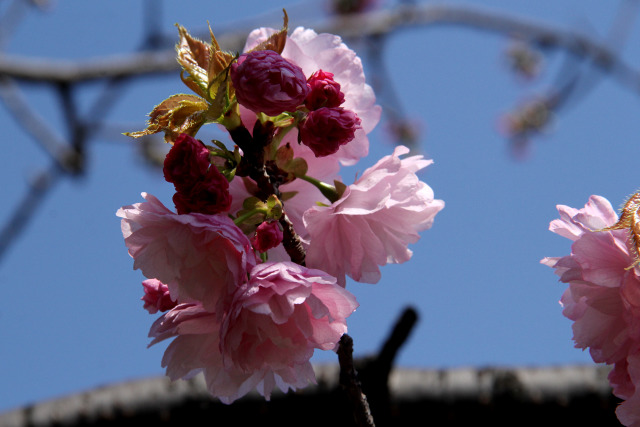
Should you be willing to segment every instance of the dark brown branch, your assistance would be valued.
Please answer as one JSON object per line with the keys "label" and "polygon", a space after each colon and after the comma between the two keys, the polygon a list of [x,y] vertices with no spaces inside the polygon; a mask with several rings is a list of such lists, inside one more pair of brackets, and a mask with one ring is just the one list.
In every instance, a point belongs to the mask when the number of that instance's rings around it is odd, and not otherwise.
{"label": "dark brown branch", "polygon": [[353,362],[353,340],[349,335],[345,334],[341,338],[337,352],[339,360],[340,370],[340,378],[339,382],[341,387],[346,393],[353,409],[353,414],[355,422],[358,427],[373,427],[375,426],[366,397],[362,391]]}

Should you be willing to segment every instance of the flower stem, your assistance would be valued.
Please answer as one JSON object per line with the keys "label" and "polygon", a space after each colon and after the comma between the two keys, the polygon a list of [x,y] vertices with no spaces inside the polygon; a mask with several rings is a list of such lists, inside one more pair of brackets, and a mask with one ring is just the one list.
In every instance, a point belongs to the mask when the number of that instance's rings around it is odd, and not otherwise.
{"label": "flower stem", "polygon": [[340,195],[335,187],[331,185],[313,178],[306,175],[301,175],[297,177],[312,184],[328,199],[333,203],[340,199]]}
{"label": "flower stem", "polygon": [[257,208],[247,212],[233,220],[236,225],[239,225],[249,218],[257,214],[261,213],[266,215],[268,210]]}

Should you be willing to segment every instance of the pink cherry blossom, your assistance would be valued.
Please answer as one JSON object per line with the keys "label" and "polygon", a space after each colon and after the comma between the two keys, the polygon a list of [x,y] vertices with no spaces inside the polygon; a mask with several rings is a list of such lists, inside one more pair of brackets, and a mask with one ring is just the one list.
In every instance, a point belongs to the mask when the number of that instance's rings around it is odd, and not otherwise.
{"label": "pink cherry blossom", "polygon": [[121,227],[129,253],[134,259],[134,269],[140,269],[147,278],[157,278],[168,285],[172,298],[178,302],[200,301],[206,309],[212,311],[246,281],[247,272],[255,265],[256,259],[248,239],[238,227],[226,215],[207,215],[195,213],[180,215],[170,211],[155,196],[141,193],[147,201],[124,207],[118,210],[117,215],[122,218]]}
{"label": "pink cherry blossom", "polygon": [[[353,165],[361,158],[367,155],[369,145],[367,134],[372,131],[379,121],[381,113],[381,107],[375,104],[375,95],[371,87],[366,83],[361,60],[354,51],[350,49],[344,44],[339,36],[324,33],[319,35],[312,30],[298,27],[288,36],[282,56],[302,69],[307,79],[319,70],[333,74],[333,80],[340,85],[340,89],[344,96],[344,103],[340,106],[353,112],[360,118],[362,128],[356,131],[354,140],[340,148],[336,153],[322,162],[327,162],[332,159],[340,162],[344,165]],[[254,47],[278,31],[271,28],[261,28],[253,31],[249,34],[245,47],[245,51]],[[282,142],[289,142],[292,146],[297,145],[297,132],[292,130]]]}
{"label": "pink cherry blossom", "polygon": [[154,314],[160,311],[164,312],[169,310],[176,306],[176,302],[171,299],[168,286],[156,279],[148,279],[142,282],[144,292],[144,296],[140,299],[144,301],[143,308],[151,314]]}
{"label": "pink cherry blossom", "polygon": [[308,266],[320,268],[338,278],[339,283],[345,284],[345,273],[357,281],[375,283],[380,279],[379,267],[389,263],[403,263],[411,258],[412,253],[407,246],[420,240],[418,232],[430,228],[436,215],[444,206],[443,200],[435,200],[432,189],[414,174],[433,162],[416,155],[400,160],[400,156],[409,152],[408,148],[401,146],[395,149],[393,155],[382,158],[377,164],[366,170],[356,182],[348,187],[341,198],[330,206],[314,206],[304,213],[303,219],[310,239],[306,261]]}
{"label": "pink cherry blossom", "polygon": [[346,319],[358,306],[352,294],[336,284],[336,279],[321,271],[310,269],[291,263],[263,263],[252,269],[250,282],[237,290],[229,308],[222,321],[218,315],[207,311],[199,303],[181,304],[165,314],[155,322],[148,335],[154,338],[150,345],[169,338],[175,338],[167,348],[162,363],[171,379],[187,378],[202,370],[209,391],[225,403],[230,403],[255,388],[268,399],[276,385],[283,391],[300,388],[315,382],[315,376],[309,360],[315,349],[333,350],[346,330]]}
{"label": "pink cherry blossom", "polygon": [[225,319],[221,333],[221,346],[226,366],[235,366],[245,371],[260,372],[264,382],[262,392],[267,398],[275,384],[285,391],[287,387],[298,388],[315,381],[309,360],[315,349],[333,350],[342,336],[347,330],[346,319],[358,306],[354,296],[337,284],[336,279],[322,271],[311,269],[289,262],[267,262],[256,266],[251,272],[251,278],[247,287],[239,290],[236,294],[229,314]]}
{"label": "pink cherry blossom", "polygon": [[589,350],[591,356],[595,362],[613,364],[614,368],[609,378],[616,395],[628,400],[617,409],[618,418],[626,426],[640,426],[640,393],[635,392],[640,380],[640,279],[638,267],[628,269],[634,262],[634,256],[630,253],[628,245],[628,234],[626,230],[596,231],[616,223],[618,217],[607,199],[599,196],[591,196],[584,208],[579,210],[567,206],[559,205],[560,218],[550,222],[550,230],[573,241],[570,255],[554,258],[545,258],[540,262],[553,268],[561,281],[570,285],[561,297],[564,315],[573,321],[573,337],[576,347]]}

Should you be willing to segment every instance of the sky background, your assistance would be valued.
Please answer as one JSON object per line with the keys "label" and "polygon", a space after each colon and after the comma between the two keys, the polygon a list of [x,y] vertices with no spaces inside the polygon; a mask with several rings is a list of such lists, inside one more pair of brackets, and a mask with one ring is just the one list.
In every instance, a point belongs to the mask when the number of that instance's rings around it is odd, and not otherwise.
{"label": "sky background", "polygon": [[[421,127],[419,149],[435,162],[420,176],[446,204],[431,229],[423,232],[409,263],[382,267],[382,279],[377,285],[347,283],[361,305],[349,319],[349,334],[354,338],[356,356],[374,353],[405,306],[416,307],[421,318],[396,362],[401,367],[441,368],[465,366],[548,366],[591,363],[588,354],[572,347],[571,322],[562,316],[558,301],[566,286],[539,259],[569,254],[571,242],[548,231],[548,223],[557,217],[556,204],[582,207],[592,193],[607,197],[616,208],[639,186],[637,157],[640,152],[639,94],[557,51],[548,52],[539,76],[528,83],[510,72],[505,59],[511,38],[458,26],[407,29],[392,35],[382,47],[387,74],[376,78],[365,49],[361,51],[368,80],[375,83],[383,110],[394,93],[408,118]],[[137,142],[113,132],[101,132],[89,144],[87,171],[82,179],[63,179],[49,191],[24,231],[0,260],[0,411],[110,383],[164,374],[160,363],[166,343],[147,349],[149,327],[155,318],[142,309],[142,273],[133,270],[115,213],[120,206],[141,202],[141,191],[152,193],[169,206],[173,190],[158,170],[147,165],[140,156]],[[10,54],[53,59],[81,59],[135,51],[142,41],[144,8],[152,2],[115,0],[101,2],[59,0],[45,12],[28,12],[3,47]],[[280,27],[282,6],[288,9],[291,29],[327,18],[321,1],[241,1],[231,2],[209,1],[163,2],[157,23],[165,35],[176,37],[175,22],[195,32],[205,30],[208,20],[216,33],[246,27],[247,23]],[[532,139],[527,156],[514,156],[497,125],[502,114],[557,82],[559,70],[587,71],[591,84],[562,109],[545,135]],[[617,2],[558,0],[554,1],[496,0],[468,3],[603,39],[616,21]],[[0,109],[2,136],[0,162],[0,226],[13,214],[33,177],[52,162],[4,109]],[[121,131],[142,129],[150,108],[173,93],[187,92],[176,75],[135,80],[124,87],[116,104],[104,120]],[[66,131],[56,95],[47,85],[23,84],[28,101],[63,137]],[[384,117],[370,137],[371,153],[354,168],[341,173],[345,183],[393,150]],[[640,54],[640,26],[633,26],[621,55],[633,65]],[[84,114],[103,85],[90,83],[74,94]],[[336,362],[335,354],[322,352],[313,357],[316,362]],[[207,129],[199,137],[224,136]],[[362,44],[347,42],[359,53]],[[6,10],[8,2],[0,2],[0,11]],[[442,4],[465,4],[446,0]]]}

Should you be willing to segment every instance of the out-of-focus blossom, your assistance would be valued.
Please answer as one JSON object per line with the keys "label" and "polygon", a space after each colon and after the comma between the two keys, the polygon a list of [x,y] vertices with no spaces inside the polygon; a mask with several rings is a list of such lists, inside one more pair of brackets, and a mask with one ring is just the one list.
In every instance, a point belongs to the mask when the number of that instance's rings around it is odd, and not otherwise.
{"label": "out-of-focus blossom", "polygon": [[348,143],[354,139],[356,130],[360,128],[360,120],[354,112],[338,107],[322,107],[309,113],[299,129],[301,142],[312,150],[316,157],[324,157],[336,153],[340,147]]}
{"label": "out-of-focus blossom", "polygon": [[283,241],[283,231],[277,221],[265,221],[257,227],[255,234],[251,240],[254,249],[260,252],[264,252],[277,246]]}
{"label": "out-of-focus blossom", "polygon": [[156,279],[148,279],[142,282],[144,291],[144,295],[141,299],[144,303],[143,308],[151,314],[155,314],[159,311],[163,312],[171,309],[176,306],[176,302],[171,299],[168,286]]}
{"label": "out-of-focus blossom", "polygon": [[134,259],[134,269],[140,269],[147,278],[156,278],[168,285],[172,298],[179,303],[198,301],[209,311],[214,311],[241,285],[246,281],[247,273],[257,262],[249,240],[230,218],[224,215],[207,215],[195,213],[182,215],[175,214],[169,210],[154,196],[141,193],[147,201],[124,207],[118,210],[117,215],[122,218],[121,227],[129,253]]}
{"label": "out-of-focus blossom", "polygon": [[542,57],[539,52],[533,49],[532,45],[521,41],[515,41],[508,47],[506,54],[506,59],[510,67],[518,77],[528,80],[531,80],[539,75],[542,63]]}
{"label": "out-of-focus blossom", "polygon": [[223,402],[230,403],[255,388],[268,399],[275,386],[285,391],[302,387],[315,382],[315,376],[309,360],[315,349],[333,350],[346,330],[346,319],[357,307],[356,298],[337,284],[334,278],[321,271],[310,269],[291,263],[263,263],[252,269],[250,282],[236,292],[227,314],[221,324],[218,316],[203,309],[200,304],[182,304],[169,311],[154,323],[149,335],[154,338],[151,345],[168,338],[175,337],[165,352],[162,363],[169,377],[175,379],[188,377],[199,371],[203,371],[208,390]]}
{"label": "out-of-focus blossom", "polygon": [[324,107],[339,107],[344,101],[344,95],[340,89],[340,84],[333,79],[333,73],[318,70],[308,78],[308,82],[310,90],[305,101],[305,106],[310,110],[315,110]]}
{"label": "out-of-focus blossom", "polygon": [[263,112],[268,115],[275,116],[287,111],[295,111],[297,107],[303,104],[309,90],[306,80],[301,68],[273,51],[265,50],[242,54],[235,63],[231,65],[230,71],[238,102],[255,113]]}
{"label": "out-of-focus blossom", "polygon": [[164,162],[163,172],[166,181],[174,184],[177,190],[186,190],[190,188],[205,175],[206,175],[210,165],[208,149],[198,140],[186,134],[180,134],[166,156]]}
{"label": "out-of-focus blossom", "polygon": [[[340,162],[345,165],[353,165],[361,158],[367,155],[369,143],[366,135],[377,125],[381,114],[381,107],[375,104],[375,95],[371,87],[366,83],[361,60],[354,51],[348,48],[338,36],[324,33],[318,34],[312,30],[298,27],[288,36],[282,56],[301,67],[305,76],[310,77],[319,70],[333,74],[333,80],[340,85],[340,89],[344,96],[343,108],[352,111],[360,118],[362,128],[357,130],[353,141],[343,146],[329,159],[322,159],[323,164],[332,160]],[[271,28],[261,28],[253,31],[249,34],[245,47],[245,51],[249,50],[265,40],[278,31]],[[297,133],[294,129],[283,139],[282,144],[289,143],[297,149],[302,147],[301,154],[305,151],[306,147],[297,145]],[[296,157],[300,157],[297,150]],[[245,114],[242,121],[245,122]]]}
{"label": "out-of-focus blossom", "polygon": [[626,425],[640,426],[640,396],[635,392],[640,380],[640,279],[638,267],[628,268],[634,264],[635,258],[629,250],[627,230],[597,231],[615,224],[618,218],[610,203],[603,197],[592,195],[584,208],[579,210],[567,206],[559,205],[560,218],[550,222],[550,230],[573,241],[570,255],[556,258],[545,258],[540,262],[553,268],[561,281],[570,285],[561,297],[564,315],[573,321],[573,337],[576,347],[589,350],[594,362],[614,364],[614,368],[609,377],[616,395],[627,400],[616,411],[621,422]]}
{"label": "out-of-focus blossom", "polygon": [[345,273],[357,281],[375,283],[380,279],[379,267],[389,263],[403,263],[411,258],[412,253],[407,246],[419,240],[418,232],[430,228],[436,215],[444,206],[444,201],[435,199],[432,189],[417,177],[416,172],[433,162],[416,155],[400,160],[400,156],[409,152],[406,147],[398,146],[392,155],[382,158],[377,164],[366,170],[356,182],[348,187],[340,199],[330,206],[314,206],[304,213],[303,219],[310,239],[306,261],[308,266],[322,269],[337,278],[340,284],[345,284]]}
{"label": "out-of-focus blossom", "polygon": [[372,9],[379,7],[380,0],[331,0],[330,2],[331,12],[341,15],[346,15],[366,12]]}

